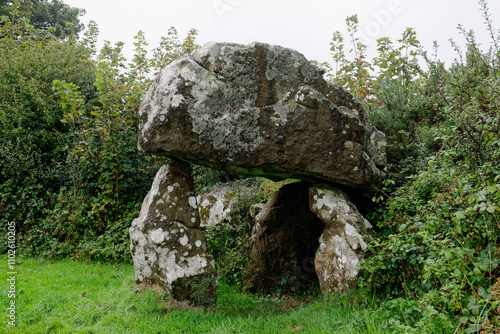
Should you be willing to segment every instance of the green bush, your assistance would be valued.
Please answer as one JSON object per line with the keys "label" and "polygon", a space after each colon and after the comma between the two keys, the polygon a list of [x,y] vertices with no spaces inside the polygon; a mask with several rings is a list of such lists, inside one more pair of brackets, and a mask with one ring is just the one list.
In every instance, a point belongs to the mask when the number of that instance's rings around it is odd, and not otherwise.
{"label": "green bush", "polygon": [[[95,78],[93,64],[88,62],[86,48],[75,40],[74,36],[65,40],[58,39],[49,32],[35,30],[27,21],[17,18],[16,24],[8,17],[4,16],[0,30],[0,210],[0,226],[4,226],[9,221],[15,221],[19,231],[33,230],[43,217],[45,210],[53,205],[60,188],[70,183],[70,173],[66,167],[67,151],[70,141],[68,127],[60,122],[63,112],[57,96],[53,93],[52,82],[57,79],[75,83],[82,87],[82,97],[91,104],[97,94],[92,84]],[[14,7],[13,16],[19,14]]]}
{"label": "green bush", "polygon": [[[29,24],[29,20],[21,14],[22,7],[17,1],[11,5],[12,17],[1,17],[0,35],[0,226],[14,220],[18,229],[19,249],[21,253],[54,258],[69,256],[87,258],[130,261],[128,230],[133,218],[137,216],[155,173],[164,160],[137,152],[138,108],[143,95],[151,82],[150,71],[157,71],[176,58],[196,48],[195,39],[197,32],[192,29],[184,41],[179,41],[175,29],[170,29],[169,34],[154,51],[154,59],[147,58],[145,37],[141,31],[136,37],[135,55],[129,64],[122,55],[123,42],[111,45],[108,41],[97,55],[96,47],[98,26],[92,21],[82,41],[74,36],[59,38],[53,34],[54,29],[40,30]],[[6,244],[2,236],[2,251]]]}
{"label": "green bush", "polygon": [[417,302],[420,310],[408,332],[431,332],[439,327],[444,332],[454,331],[452,323],[460,319],[461,327],[470,332],[476,332],[484,322],[496,319],[497,302],[492,297],[493,287],[499,277],[500,197],[500,152],[499,147],[500,127],[499,98],[500,90],[499,59],[500,51],[494,42],[489,52],[482,52],[475,41],[474,34],[461,29],[467,43],[465,54],[459,54],[459,58],[447,71],[440,62],[430,61],[421,90],[424,100],[421,105],[438,114],[430,125],[416,124],[415,134],[422,128],[428,133],[420,138],[420,142],[432,146],[431,136],[438,151],[421,149],[421,162],[417,164],[404,185],[392,193],[387,193],[386,209],[381,209],[379,214],[373,214],[382,233],[371,243],[371,256],[365,263],[365,275],[361,283],[387,296],[408,298]]}

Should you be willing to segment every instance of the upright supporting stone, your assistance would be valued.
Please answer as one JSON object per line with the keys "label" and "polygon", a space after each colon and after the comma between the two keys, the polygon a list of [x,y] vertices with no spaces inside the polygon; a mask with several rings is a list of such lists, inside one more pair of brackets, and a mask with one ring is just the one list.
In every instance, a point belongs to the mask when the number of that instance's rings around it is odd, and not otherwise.
{"label": "upright supporting stone", "polygon": [[338,189],[324,184],[309,188],[309,202],[310,208],[325,225],[324,231],[320,238],[320,244],[315,256],[315,266],[322,292],[326,295],[332,292],[342,292],[349,286],[356,283],[360,265],[364,262],[363,252],[367,246],[366,239],[370,237],[368,233],[372,226],[359,212],[346,194]]}
{"label": "upright supporting stone", "polygon": [[169,292],[176,300],[189,300],[198,305],[216,304],[218,281],[214,260],[207,250],[205,237],[198,227],[200,223],[196,198],[193,191],[193,185],[188,164],[176,161],[160,168],[154,180],[150,191],[144,200],[139,217],[134,220],[130,229],[131,248],[134,264],[136,282],[140,285],[151,287],[162,292]]}

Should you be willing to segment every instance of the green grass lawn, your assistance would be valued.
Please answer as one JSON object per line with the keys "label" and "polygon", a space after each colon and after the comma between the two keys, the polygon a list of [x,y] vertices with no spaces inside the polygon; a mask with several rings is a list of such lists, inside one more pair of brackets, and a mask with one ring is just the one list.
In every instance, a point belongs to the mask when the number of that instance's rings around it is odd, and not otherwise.
{"label": "green grass lawn", "polygon": [[229,286],[221,284],[216,308],[196,308],[170,301],[166,297],[148,291],[136,292],[132,264],[105,264],[67,260],[52,262],[23,259],[16,267],[16,327],[9,326],[6,308],[10,303],[8,277],[7,258],[4,254],[0,259],[3,269],[0,275],[0,300],[3,311],[0,333],[188,333],[387,333],[381,327],[382,321],[378,315],[377,306],[359,297],[359,292],[347,296],[295,298],[289,297],[276,298],[244,294]]}

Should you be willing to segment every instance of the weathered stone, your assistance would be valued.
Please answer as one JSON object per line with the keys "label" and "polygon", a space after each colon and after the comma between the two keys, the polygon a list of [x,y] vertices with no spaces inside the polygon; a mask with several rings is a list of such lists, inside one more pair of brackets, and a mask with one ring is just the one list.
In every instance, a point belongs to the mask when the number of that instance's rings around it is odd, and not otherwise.
{"label": "weathered stone", "polygon": [[197,304],[215,304],[218,287],[217,274],[212,256],[207,252],[206,241],[202,232],[196,228],[200,225],[197,203],[190,174],[185,163],[171,163],[160,168],[154,180],[150,191],[144,200],[139,217],[134,220],[130,229],[131,245],[136,281],[139,285],[150,286],[156,290],[168,292],[178,300],[190,300]]}
{"label": "weathered stone", "polygon": [[233,187],[229,185],[217,185],[207,189],[206,191],[198,195],[197,199],[199,207],[200,219],[200,227],[202,228],[220,226],[233,227],[237,224],[238,212],[242,205],[242,202],[252,197],[253,192],[251,188],[241,186],[237,187]]}
{"label": "weathered stone", "polygon": [[367,246],[366,242],[370,237],[369,232],[372,226],[359,212],[346,194],[339,189],[326,185],[318,185],[310,188],[309,193],[309,200],[310,208],[325,225],[324,231],[319,241],[319,247],[316,253],[315,262],[316,271],[323,294],[327,294],[331,292],[342,292],[349,286],[356,283],[359,267],[364,261],[363,252]]}
{"label": "weathered stone", "polygon": [[317,279],[314,266],[314,256],[319,244],[318,240],[324,228],[324,224],[309,210],[309,190],[310,184],[305,182],[287,184],[273,194],[256,218],[256,222],[252,231],[251,244],[251,258],[258,268],[258,277],[255,288],[261,291],[268,291],[277,282],[286,276],[295,278],[306,284]]}
{"label": "weathered stone", "polygon": [[[251,241],[251,258],[259,269],[260,284],[256,289],[265,289],[287,275],[294,275],[305,281],[318,278],[323,292],[342,291],[356,280],[371,226],[356,209],[344,192],[322,183],[341,185],[350,191],[371,186],[383,176],[386,164],[385,135],[371,125],[361,104],[342,88],[324,79],[322,71],[294,50],[260,43],[245,45],[222,43],[210,43],[189,55],[178,59],[164,69],[151,86],[142,102],[139,112],[140,124],[138,146],[140,150],[226,171],[266,177],[275,180],[294,178],[321,184],[312,188],[310,183],[304,182],[283,186],[263,207],[253,206],[251,213],[256,220]],[[191,299],[201,304],[214,302],[217,285],[216,274],[212,258],[206,251],[205,239],[197,227],[201,226],[230,225],[235,221],[235,208],[241,195],[217,188],[199,196],[197,201],[192,192],[191,179],[180,162],[160,170],[145,201],[139,218],[135,219],[131,229],[132,249],[137,281],[171,292],[177,299]]]}
{"label": "weathered stone", "polygon": [[139,149],[149,153],[162,154],[213,168],[275,179],[295,178],[317,182],[334,182],[354,188],[368,187],[384,174],[385,162],[385,136],[371,125],[361,104],[342,88],[325,80],[322,71],[297,52],[286,48],[259,43],[244,45],[221,43],[210,43],[191,54],[175,61],[164,69],[151,86],[140,107]]}

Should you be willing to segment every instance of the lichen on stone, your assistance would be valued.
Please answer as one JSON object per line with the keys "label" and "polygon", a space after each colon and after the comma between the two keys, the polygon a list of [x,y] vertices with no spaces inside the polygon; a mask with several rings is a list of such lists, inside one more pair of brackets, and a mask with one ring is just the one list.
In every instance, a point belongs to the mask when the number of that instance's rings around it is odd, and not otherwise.
{"label": "lichen on stone", "polygon": [[150,191],[144,200],[139,217],[134,220],[130,229],[131,251],[134,263],[135,278],[138,284],[149,286],[159,291],[165,291],[173,294],[175,298],[182,300],[187,299],[193,300],[190,291],[177,289],[179,283],[194,277],[208,277],[214,283],[209,288],[211,292],[206,291],[206,299],[216,300],[217,278],[213,257],[207,251],[205,238],[202,232],[196,228],[199,224],[198,206],[196,198],[192,193],[192,180],[188,180],[189,174],[185,163],[171,161],[171,165],[162,166],[157,173]]}

